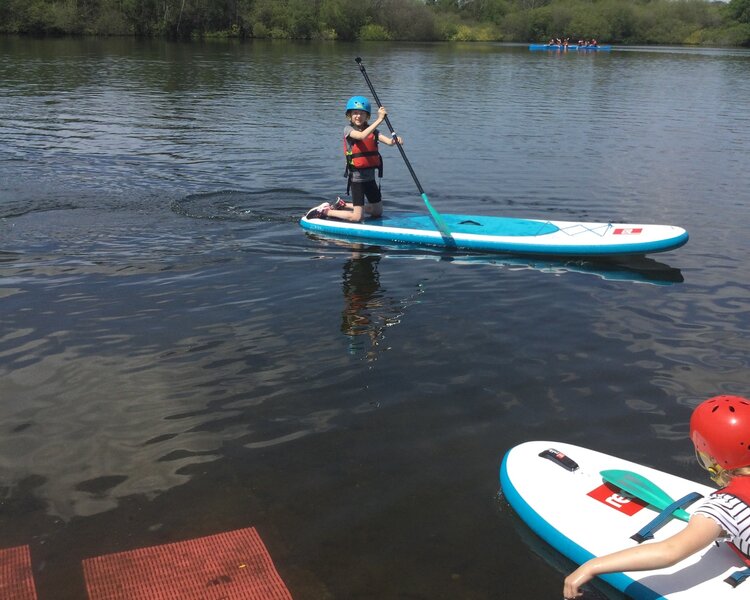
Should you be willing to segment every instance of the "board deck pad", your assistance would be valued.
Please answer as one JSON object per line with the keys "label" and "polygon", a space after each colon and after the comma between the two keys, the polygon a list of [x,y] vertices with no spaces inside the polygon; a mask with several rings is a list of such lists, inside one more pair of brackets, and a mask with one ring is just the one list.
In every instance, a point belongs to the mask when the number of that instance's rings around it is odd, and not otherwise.
{"label": "board deck pad", "polygon": [[247,528],[185,541],[101,556],[82,561],[89,600],[292,600],[291,595],[279,575],[265,546],[254,528]]}
{"label": "board deck pad", "polygon": [[[656,510],[603,480],[600,471],[619,469],[639,474],[660,487],[674,500],[695,492],[706,498],[715,489],[639,464],[573,445],[554,441],[534,441],[524,443],[509,450],[503,459],[500,472],[502,494],[521,519],[541,538],[577,565],[591,558],[638,545],[632,537],[659,514]],[[669,568],[659,570],[608,574],[601,576],[602,580],[635,600],[714,600],[750,598],[750,579],[734,587],[723,580],[746,568],[740,558],[725,544],[714,544]],[[673,518],[654,534],[654,541],[662,540],[685,528],[685,522]],[[569,470],[557,462],[539,456],[551,448],[578,463],[578,468]]]}
{"label": "board deck pad", "polygon": [[320,234],[353,239],[486,252],[496,252],[542,256],[609,256],[640,255],[671,250],[681,246],[687,242],[688,234],[683,228],[667,225],[628,223],[602,223],[527,219],[493,216],[443,214],[442,218],[451,234],[448,239],[439,232],[431,216],[422,214],[391,211],[378,218],[369,218],[361,223],[332,219],[302,217],[300,224],[306,230]]}
{"label": "board deck pad", "polygon": [[33,577],[29,545],[0,549],[0,598],[18,600],[36,600],[37,596]]}

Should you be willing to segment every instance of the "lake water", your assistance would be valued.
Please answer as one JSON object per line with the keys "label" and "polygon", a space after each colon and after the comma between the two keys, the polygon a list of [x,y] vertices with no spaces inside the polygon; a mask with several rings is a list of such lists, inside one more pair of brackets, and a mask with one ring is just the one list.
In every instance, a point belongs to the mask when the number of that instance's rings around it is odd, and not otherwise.
{"label": "lake water", "polygon": [[[689,414],[698,402],[717,393],[750,394],[750,268],[747,263],[750,177],[750,51],[631,47],[610,52],[554,54],[495,44],[192,43],[125,40],[31,40],[5,37],[0,46],[0,547],[30,545],[40,600],[86,598],[80,564],[85,558],[255,525],[295,599],[420,599],[559,598],[566,565],[535,541],[499,496],[498,467],[504,451],[527,439],[570,441],[703,481],[687,438]],[[692,238],[682,249],[620,264],[529,259],[357,246],[310,237],[297,224],[306,209],[345,191],[341,142],[346,98],[369,93],[354,60],[360,55],[417,175],[437,211],[551,219],[653,222],[685,226]],[[385,210],[425,208],[395,147],[385,149]]]}

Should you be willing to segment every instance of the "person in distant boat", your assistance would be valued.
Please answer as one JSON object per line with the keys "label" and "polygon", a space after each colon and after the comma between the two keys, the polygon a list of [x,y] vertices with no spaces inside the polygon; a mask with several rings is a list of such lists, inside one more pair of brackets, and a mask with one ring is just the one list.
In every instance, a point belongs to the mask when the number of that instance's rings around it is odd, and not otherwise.
{"label": "person in distant boat", "polygon": [[[377,128],[386,118],[387,110],[381,106],[378,110],[378,117],[372,124],[368,123],[371,113],[371,106],[367,97],[355,96],[348,100],[345,114],[349,121],[344,130],[344,149],[347,165],[345,174],[347,178],[347,194],[351,191],[352,202],[350,203],[338,198],[334,204],[324,203],[308,212],[306,218],[333,218],[357,222],[362,221],[365,215],[377,217],[383,213],[381,190],[376,178],[376,172],[382,177],[383,162],[378,147],[379,142],[390,146],[404,143],[401,137],[390,137],[380,132]],[[365,207],[365,198],[368,203]]]}
{"label": "person in distant boat", "polygon": [[547,45],[549,46],[553,46],[557,44],[557,43],[555,39],[556,38],[552,38],[548,41]]}
{"label": "person in distant boat", "polygon": [[614,572],[650,570],[671,566],[715,542],[725,542],[746,562],[750,564],[750,456],[750,400],[737,396],[722,395],[710,398],[696,407],[690,419],[690,436],[699,463],[709,474],[711,479],[721,487],[695,509],[686,527],[679,532],[661,541],[644,544],[587,561],[565,579],[563,595],[566,600],[582,596],[581,586],[597,575]]}
{"label": "person in distant boat", "polygon": [[592,39],[589,43],[588,45],[592,47],[594,47],[598,46],[598,43],[596,39]]}

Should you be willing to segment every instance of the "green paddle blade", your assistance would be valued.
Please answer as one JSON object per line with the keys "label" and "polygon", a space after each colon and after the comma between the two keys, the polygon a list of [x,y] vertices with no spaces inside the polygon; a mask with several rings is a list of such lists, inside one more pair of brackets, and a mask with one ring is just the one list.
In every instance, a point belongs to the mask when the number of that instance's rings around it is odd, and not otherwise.
{"label": "green paddle blade", "polygon": [[432,218],[448,247],[455,247],[455,240],[453,239],[450,231],[442,216],[432,206],[425,192],[422,192],[422,198]]}
{"label": "green paddle blade", "polygon": [[[665,491],[645,477],[634,472],[625,470],[605,470],[600,473],[605,482],[611,483],[633,497],[643,501],[658,511],[662,511],[676,501],[668,495]],[[690,514],[682,509],[677,509],[672,513],[674,517],[687,522],[690,518]]]}

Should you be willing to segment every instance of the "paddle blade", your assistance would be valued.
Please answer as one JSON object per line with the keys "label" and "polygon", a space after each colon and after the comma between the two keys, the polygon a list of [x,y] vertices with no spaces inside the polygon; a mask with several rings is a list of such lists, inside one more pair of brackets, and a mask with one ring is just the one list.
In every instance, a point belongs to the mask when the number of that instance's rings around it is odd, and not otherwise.
{"label": "paddle blade", "polygon": [[443,218],[432,206],[425,192],[422,192],[421,196],[438,230],[441,234],[446,244],[446,246],[455,248],[455,242],[448,227]]}
{"label": "paddle blade", "polygon": [[[605,470],[600,473],[605,482],[611,483],[630,495],[643,501],[659,511],[661,511],[668,507],[674,502],[673,498],[658,486],[645,477],[634,472],[625,470]],[[674,517],[678,518],[684,521],[689,521],[690,515],[685,511],[681,509],[677,509],[672,513]]]}

